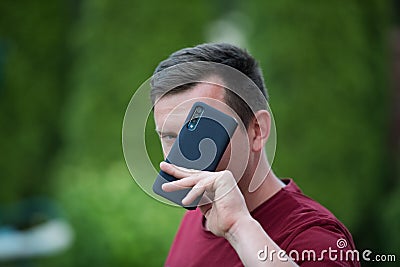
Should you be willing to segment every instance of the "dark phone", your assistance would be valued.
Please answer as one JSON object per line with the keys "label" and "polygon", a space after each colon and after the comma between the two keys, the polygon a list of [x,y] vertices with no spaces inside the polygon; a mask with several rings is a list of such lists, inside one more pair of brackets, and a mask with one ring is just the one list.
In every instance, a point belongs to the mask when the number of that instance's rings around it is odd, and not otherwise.
{"label": "dark phone", "polygon": [[[178,136],[173,145],[165,161],[181,167],[192,169],[208,171],[215,171],[216,168],[223,155],[238,124],[236,120],[232,117],[202,102],[196,102],[193,105]],[[182,205],[182,200],[192,188],[188,188],[172,192],[166,192],[161,189],[162,184],[176,180],[174,177],[162,171],[160,171],[153,185],[153,191],[157,194],[187,209],[195,209],[197,206],[202,196],[199,197],[189,205],[185,206]]]}

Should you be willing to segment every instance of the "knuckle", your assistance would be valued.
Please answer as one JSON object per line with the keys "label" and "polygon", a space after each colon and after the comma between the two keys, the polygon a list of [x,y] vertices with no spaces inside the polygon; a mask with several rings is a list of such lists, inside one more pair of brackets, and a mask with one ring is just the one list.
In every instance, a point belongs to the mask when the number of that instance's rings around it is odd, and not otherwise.
{"label": "knuckle", "polygon": [[223,170],[222,173],[223,176],[232,176],[232,172],[229,170]]}
{"label": "knuckle", "polygon": [[202,189],[204,187],[204,183],[205,182],[201,181],[197,183],[193,188],[197,190],[200,189]]}

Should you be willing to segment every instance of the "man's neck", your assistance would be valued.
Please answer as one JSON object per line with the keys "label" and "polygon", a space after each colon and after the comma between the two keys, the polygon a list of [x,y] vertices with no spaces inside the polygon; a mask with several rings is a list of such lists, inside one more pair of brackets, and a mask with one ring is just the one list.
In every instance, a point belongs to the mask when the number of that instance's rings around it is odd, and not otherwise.
{"label": "man's neck", "polygon": [[252,211],[270,198],[283,188],[285,185],[280,179],[276,177],[271,168],[265,155],[265,153],[261,153],[259,159],[258,163],[253,169],[250,173],[250,175],[246,175],[246,179],[240,182],[239,185],[241,191],[245,199],[249,211]]}

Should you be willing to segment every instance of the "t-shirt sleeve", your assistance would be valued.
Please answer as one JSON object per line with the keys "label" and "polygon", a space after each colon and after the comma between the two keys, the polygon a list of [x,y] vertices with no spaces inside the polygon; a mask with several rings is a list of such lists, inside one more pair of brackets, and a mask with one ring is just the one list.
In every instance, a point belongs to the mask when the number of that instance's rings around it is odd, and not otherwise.
{"label": "t-shirt sleeve", "polygon": [[357,253],[352,246],[352,240],[347,240],[352,237],[347,236],[336,227],[334,226],[314,226],[301,232],[291,242],[286,250],[287,254],[298,264],[303,267],[324,266],[328,267],[332,266],[360,266]]}

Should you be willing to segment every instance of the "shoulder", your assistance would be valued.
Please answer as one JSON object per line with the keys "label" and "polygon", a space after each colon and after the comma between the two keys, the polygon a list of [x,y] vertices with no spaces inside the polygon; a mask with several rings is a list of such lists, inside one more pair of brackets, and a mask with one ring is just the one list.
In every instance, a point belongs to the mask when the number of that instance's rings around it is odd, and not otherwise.
{"label": "shoulder", "polygon": [[260,206],[252,213],[253,217],[259,222],[271,237],[281,248],[285,249],[295,246],[307,243],[317,246],[321,242],[328,242],[320,245],[322,246],[333,244],[338,238],[343,237],[354,247],[350,233],[346,228],[330,211],[314,200],[304,195],[294,182],[293,180],[289,180],[284,188],[275,195]]}
{"label": "shoulder", "polygon": [[289,256],[301,266],[360,266],[358,253],[355,249],[353,241],[350,235],[348,235],[336,227],[332,226],[313,226],[299,233],[291,242],[286,250]]}
{"label": "shoulder", "polygon": [[330,211],[314,200],[303,194],[303,193],[291,178],[290,180],[285,180],[286,186],[265,202],[255,209],[252,213],[253,217],[261,221],[268,221],[268,224],[272,224],[277,221],[281,224],[301,225],[307,222],[311,223],[316,221],[321,222],[323,221],[328,222],[336,222],[338,221],[334,215]]}

